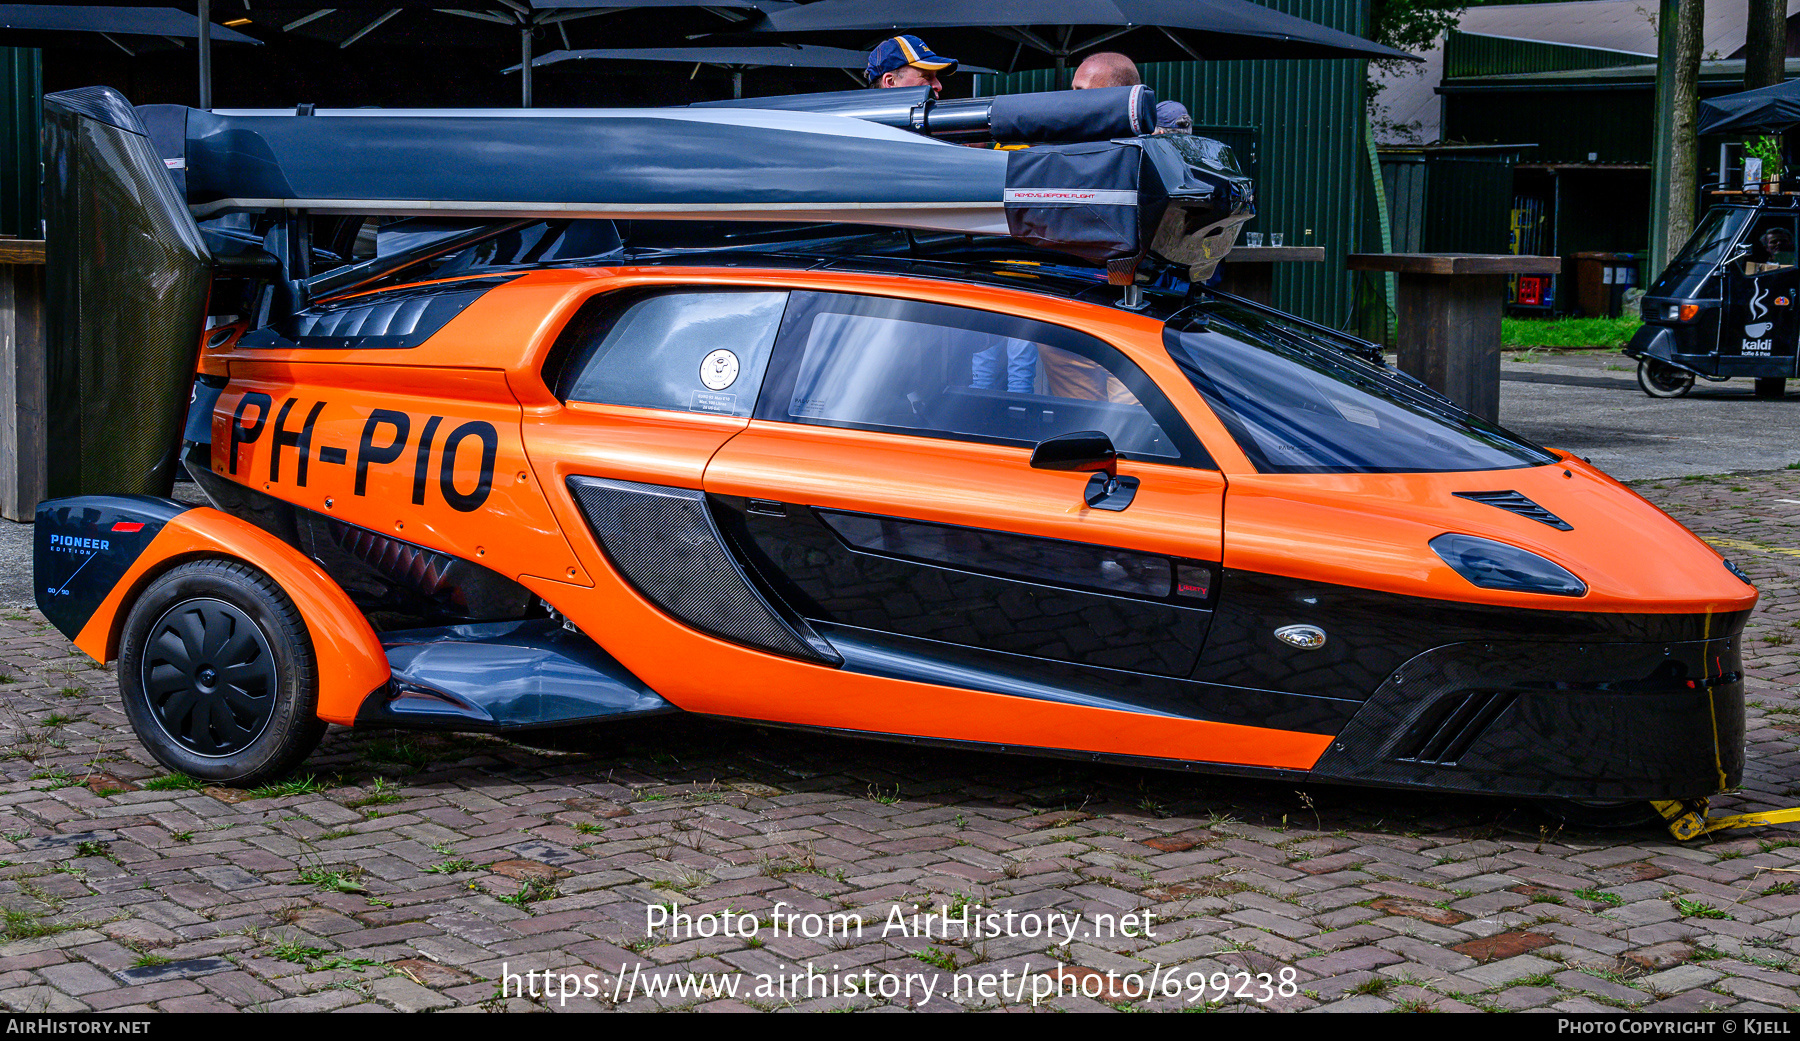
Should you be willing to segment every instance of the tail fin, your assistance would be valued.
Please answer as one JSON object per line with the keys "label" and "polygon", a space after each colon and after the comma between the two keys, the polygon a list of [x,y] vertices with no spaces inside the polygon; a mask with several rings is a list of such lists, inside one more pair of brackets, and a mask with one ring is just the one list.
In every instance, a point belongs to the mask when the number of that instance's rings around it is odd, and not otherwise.
{"label": "tail fin", "polygon": [[52,94],[44,98],[47,329],[49,356],[49,494],[54,497],[99,493],[169,494],[206,311],[212,264],[200,233],[145,126],[124,96],[101,86]]}

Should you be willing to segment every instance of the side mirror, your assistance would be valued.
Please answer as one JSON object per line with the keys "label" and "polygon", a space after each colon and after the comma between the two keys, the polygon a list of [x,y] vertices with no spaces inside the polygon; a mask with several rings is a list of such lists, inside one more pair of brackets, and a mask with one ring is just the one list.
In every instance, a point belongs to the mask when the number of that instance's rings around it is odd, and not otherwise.
{"label": "side mirror", "polygon": [[1078,431],[1050,438],[1038,443],[1030,460],[1033,468],[1066,471],[1093,472],[1082,494],[1089,508],[1118,512],[1126,509],[1134,499],[1140,481],[1134,477],[1119,477],[1116,472],[1117,454],[1107,434],[1100,431]]}
{"label": "side mirror", "polygon": [[1748,244],[1739,244],[1721,263],[1722,266],[1728,267],[1742,260],[1750,255],[1752,251]]}
{"label": "side mirror", "polygon": [[1117,452],[1105,431],[1075,431],[1038,442],[1033,451],[1030,463],[1031,467],[1050,470],[1116,473]]}

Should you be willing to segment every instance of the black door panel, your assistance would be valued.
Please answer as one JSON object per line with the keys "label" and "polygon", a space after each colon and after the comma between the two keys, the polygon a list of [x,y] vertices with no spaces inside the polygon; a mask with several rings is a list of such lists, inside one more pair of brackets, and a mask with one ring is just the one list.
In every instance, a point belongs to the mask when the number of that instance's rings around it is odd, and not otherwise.
{"label": "black door panel", "polygon": [[1173,717],[1311,733],[1337,734],[1364,704],[1360,701],[1230,686],[1085,666],[819,622],[819,631],[844,658],[846,669],[904,679],[1069,704],[1163,714]]}
{"label": "black door panel", "polygon": [[[912,551],[906,557],[856,548],[837,534],[814,509],[787,503],[779,516],[763,501],[753,510],[745,498],[715,497],[715,507],[751,569],[801,614],[812,620],[1051,660],[1161,676],[1186,676],[1196,663],[1211,615],[1203,599],[1176,601],[1170,580],[1175,564],[1168,559],[1104,547],[832,511],[831,517],[857,541]],[[1095,590],[1109,582],[1139,595],[1118,595]],[[887,522],[889,540],[871,543],[867,537]],[[1052,561],[1067,569],[1065,583],[1053,584]],[[1020,551],[1033,543],[1044,545],[1035,552]],[[908,557],[937,557],[943,564]]]}

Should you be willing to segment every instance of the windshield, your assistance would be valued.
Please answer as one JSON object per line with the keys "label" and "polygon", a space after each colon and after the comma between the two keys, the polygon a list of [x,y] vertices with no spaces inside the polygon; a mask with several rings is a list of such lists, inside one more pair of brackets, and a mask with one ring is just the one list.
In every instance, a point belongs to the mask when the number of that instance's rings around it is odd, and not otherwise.
{"label": "windshield", "polygon": [[1746,207],[1719,207],[1710,211],[1702,220],[1700,226],[1647,291],[1648,296],[1663,298],[1691,298],[1705,294],[1709,287],[1706,281],[1722,260],[1756,211]]}
{"label": "windshield", "polygon": [[1713,264],[1725,257],[1725,252],[1754,211],[1747,208],[1722,207],[1714,209],[1707,214],[1698,228],[1675,258],[1672,264]]}
{"label": "windshield", "polygon": [[1249,310],[1221,303],[1202,303],[1165,329],[1165,345],[1259,471],[1267,473],[1390,473],[1482,471],[1554,463],[1555,457],[1391,371],[1360,360]]}

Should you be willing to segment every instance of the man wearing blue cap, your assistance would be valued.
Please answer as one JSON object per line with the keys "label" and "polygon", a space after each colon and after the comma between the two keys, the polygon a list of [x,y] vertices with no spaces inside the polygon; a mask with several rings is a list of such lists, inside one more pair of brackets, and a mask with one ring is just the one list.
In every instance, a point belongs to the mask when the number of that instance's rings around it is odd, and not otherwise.
{"label": "man wearing blue cap", "polygon": [[888,88],[929,85],[935,98],[941,93],[940,75],[947,76],[957,71],[957,61],[933,54],[918,36],[900,35],[883,41],[871,52],[865,71],[865,78],[871,87]]}

